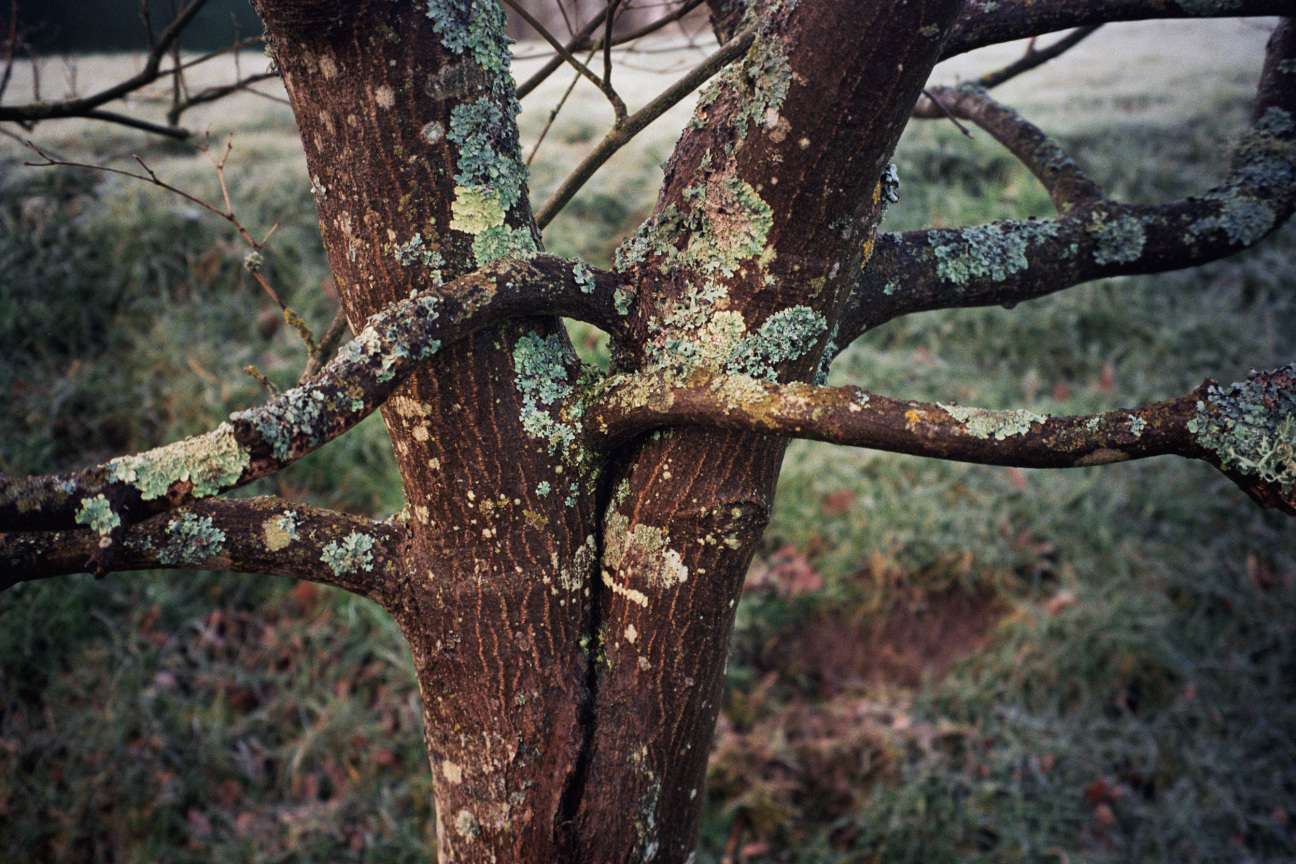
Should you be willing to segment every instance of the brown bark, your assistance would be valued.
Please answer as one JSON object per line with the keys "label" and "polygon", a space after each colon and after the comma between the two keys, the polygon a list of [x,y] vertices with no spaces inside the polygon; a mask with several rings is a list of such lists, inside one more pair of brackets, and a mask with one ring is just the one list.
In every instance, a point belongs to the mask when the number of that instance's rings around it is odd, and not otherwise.
{"label": "brown bark", "polygon": [[[565,340],[557,318],[522,318],[481,332],[444,350],[433,365],[412,377],[383,409],[404,483],[409,537],[400,599],[390,608],[411,644],[424,702],[425,732],[434,770],[441,860],[561,861],[555,833],[568,776],[574,771],[587,667],[579,646],[590,616],[585,558],[576,555],[595,528],[592,484],[582,484],[569,507],[566,495],[539,495],[536,487],[566,467],[521,427],[525,398],[514,382],[513,351],[531,333]],[[402,264],[397,251],[438,253],[442,279],[474,269],[473,235],[453,225],[458,148],[450,139],[456,106],[489,103],[501,115],[494,142],[500,149],[517,148],[508,101],[472,54],[449,50],[422,7],[405,3],[265,3],[259,5],[301,129],[331,267],[352,327],[412,290],[435,287],[433,267]],[[507,226],[530,231],[525,189],[506,214]]]}
{"label": "brown bark", "polygon": [[[1266,373],[1228,390],[1206,384],[1187,398],[1093,418],[1050,418],[910,403],[808,386],[839,322],[849,338],[884,315],[1024,295],[1061,271],[1029,251],[1019,286],[989,276],[952,290],[935,284],[936,258],[917,253],[958,237],[894,238],[870,260],[885,201],[884,166],[956,19],[964,42],[1062,19],[1034,13],[1036,4],[868,0],[710,2],[723,37],[754,4],[751,48],[703,97],[670,162],[654,215],[622,249],[617,273],[594,273],[541,256],[518,157],[513,95],[497,4],[464,0],[256,0],[299,124],[330,264],[349,322],[363,336],[308,384],[234,420],[216,441],[238,457],[191,462],[192,448],[148,490],[109,464],[72,475],[1,484],[0,561],[35,562],[45,547],[58,549],[57,568],[114,548],[122,565],[225,565],[316,578],[374,598],[392,612],[412,646],[436,795],[440,861],[687,862],[696,843],[703,780],[741,581],[766,521],[786,440],[764,431],[1009,464],[1086,464],[1171,451],[1213,461],[1263,502],[1291,506],[1291,486],[1259,439],[1288,421],[1293,371]],[[1225,192],[1274,206],[1276,222],[1295,207],[1291,185],[1264,181],[1243,162],[1218,197],[1154,211],[1105,203],[1078,172],[1056,169],[1047,139],[1009,113],[973,98],[958,110],[991,129],[1052,182],[1068,215],[1049,229],[1006,225],[1016,241],[1075,245],[1066,279],[1165,267],[1239,246],[1221,212]],[[381,402],[407,498],[403,518],[391,524],[313,513],[304,536],[289,538],[288,504],[207,500],[326,442]],[[584,381],[559,320],[544,310],[595,319],[612,333],[623,390]],[[1284,25],[1274,42],[1259,105],[1291,109],[1291,30]],[[1259,159],[1290,158],[1292,130],[1257,112]],[[223,539],[219,552],[196,543],[169,552],[177,523]],[[1136,253],[1105,229],[1142,220]],[[884,280],[913,273],[901,292]],[[315,424],[315,401],[332,405]]]}

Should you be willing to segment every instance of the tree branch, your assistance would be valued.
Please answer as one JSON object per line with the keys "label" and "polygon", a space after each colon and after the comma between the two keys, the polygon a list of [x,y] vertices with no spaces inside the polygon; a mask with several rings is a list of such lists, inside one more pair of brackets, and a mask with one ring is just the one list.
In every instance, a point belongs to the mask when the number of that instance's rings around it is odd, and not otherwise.
{"label": "tree branch", "polygon": [[1197,18],[1282,16],[1291,13],[1290,0],[1231,0],[1224,2],[1205,0],[1069,0],[1053,3],[1039,3],[1034,0],[968,0],[945,45],[942,60],[982,47],[1074,28],[1126,21],[1175,18]]}
{"label": "tree branch", "polygon": [[[208,569],[293,577],[339,587],[386,605],[395,589],[404,530],[398,525],[270,497],[247,499],[214,499],[197,502],[124,528],[113,541],[113,570]],[[101,550],[102,539],[94,530],[83,530],[0,533],[0,592],[20,582],[94,570],[92,561]]]}
{"label": "tree branch", "polygon": [[147,53],[144,67],[139,73],[87,97],[69,99],[53,103],[41,101],[15,106],[0,106],[0,121],[32,122],[50,119],[88,116],[89,112],[107,103],[123,97],[144,87],[170,73],[161,70],[162,60],[183,31],[207,2],[207,0],[192,0],[179,10],[170,25],[159,34]]}
{"label": "tree branch", "polygon": [[1009,222],[959,229],[938,229],[881,235],[839,321],[837,346],[844,347],[866,330],[904,314],[941,308],[1011,305],[1099,278],[1160,272],[1203,264],[1251,247],[1289,218],[1296,207],[1296,67],[1296,26],[1285,18],[1271,38],[1250,127],[1233,150],[1231,170],[1223,182],[1202,195],[1156,206],[1130,205],[1092,197],[1098,190],[1043,133],[976,90],[959,90],[954,102],[1001,137],[1044,182],[1066,215],[1058,220]]}
{"label": "tree branch", "polygon": [[965,84],[958,86],[935,86],[926,90],[915,109],[914,116],[925,119],[953,117],[970,121],[990,134],[1024,164],[1046,189],[1060,212],[1064,213],[1075,205],[1100,201],[1103,196],[1101,187],[1084,173],[1080,168],[1051,137],[1010,108],[994,100],[981,84]]}
{"label": "tree branch", "polygon": [[749,49],[755,38],[756,31],[754,27],[727,43],[646,106],[616,125],[591,153],[584,159],[536,214],[536,224],[543,230],[597,170],[618,150],[664,113]]}
{"label": "tree branch", "polygon": [[1033,38],[1022,57],[1002,68],[983,75],[974,82],[984,88],[991,89],[1039,66],[1061,55],[1098,30],[1102,25],[1096,24],[1089,26],[1077,28],[1043,49],[1036,49]]}
{"label": "tree branch", "polygon": [[617,276],[575,262],[544,256],[528,261],[501,261],[426,293],[393,304],[371,318],[361,333],[309,382],[288,391],[262,406],[239,412],[211,432],[76,472],[27,478],[0,478],[0,531],[56,530],[88,525],[104,537],[156,514],[227,492],[275,472],[348,431],[388,399],[392,392],[443,346],[504,319],[542,312],[590,322],[618,334],[626,300]]}
{"label": "tree branch", "polygon": [[1023,410],[998,411],[894,399],[851,387],[817,387],[799,383],[781,384],[701,369],[685,379],[659,374],[616,376],[590,397],[585,409],[589,432],[598,447],[611,447],[658,427],[686,425],[753,431],[963,462],[1037,468],[1088,466],[1171,454],[1206,461],[1219,468],[1258,502],[1296,516],[1296,364],[1270,372],[1254,373],[1248,380],[1223,389],[1210,380],[1182,398],[1093,415],[1052,417]]}

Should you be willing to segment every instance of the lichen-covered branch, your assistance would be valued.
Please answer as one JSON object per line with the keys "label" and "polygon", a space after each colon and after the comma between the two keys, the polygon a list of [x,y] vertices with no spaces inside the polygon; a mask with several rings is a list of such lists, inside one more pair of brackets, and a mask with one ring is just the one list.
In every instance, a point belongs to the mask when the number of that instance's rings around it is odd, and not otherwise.
{"label": "lichen-covered branch", "polygon": [[1012,109],[991,97],[982,84],[968,84],[959,86],[938,86],[927,88],[913,115],[924,120],[949,116],[970,121],[986,131],[1023,163],[1047,190],[1059,212],[1064,213],[1080,204],[1097,202],[1103,198],[1102,188],[1083,171],[1056,141]]}
{"label": "lichen-covered branch", "polygon": [[[404,526],[308,506],[272,497],[246,499],[216,499],[200,501],[123,528],[114,542],[114,570],[205,569],[287,576],[334,585],[385,604],[395,590]],[[20,582],[92,570],[88,564],[98,552],[103,538],[91,527],[78,530],[0,533],[0,591]]]}
{"label": "lichen-covered branch", "polygon": [[588,434],[598,439],[597,446],[608,447],[655,428],[691,425],[760,432],[956,461],[1034,468],[1079,467],[1166,455],[1200,459],[1218,467],[1260,503],[1296,515],[1296,365],[1289,365],[1226,388],[1209,381],[1186,396],[1135,408],[1081,416],[1050,416],[1026,410],[994,410],[894,399],[851,387],[818,387],[799,383],[783,384],[701,369],[684,379],[658,374],[616,376],[591,396],[585,410]]}
{"label": "lichen-covered branch", "polygon": [[1249,128],[1233,150],[1231,170],[1223,182],[1202,195],[1156,206],[1132,205],[1090,197],[1098,191],[1043,134],[975,89],[954,91],[950,103],[996,133],[1047,185],[1066,215],[1056,220],[1026,220],[955,229],[933,229],[880,236],[840,319],[836,344],[842,348],[866,330],[899,316],[932,309],[1014,304],[1103,277],[1163,272],[1217,260],[1254,245],[1289,218],[1296,207],[1296,27],[1286,18],[1272,36]]}
{"label": "lichen-covered branch", "polygon": [[103,537],[152,515],[228,491],[275,472],[349,430],[384,402],[399,385],[444,345],[504,319],[543,310],[591,322],[617,333],[622,299],[615,275],[556,258],[541,257],[521,262],[499,261],[431,292],[414,295],[376,314],[317,376],[264,405],[235,414],[211,432],[80,471],[59,475],[0,479],[0,530],[46,530],[90,526]]}
{"label": "lichen-covered branch", "polygon": [[1290,0],[1067,0],[1060,2],[1041,3],[1036,0],[968,0],[945,46],[942,60],[982,47],[1074,28],[1118,22],[1154,19],[1281,16],[1291,12]]}

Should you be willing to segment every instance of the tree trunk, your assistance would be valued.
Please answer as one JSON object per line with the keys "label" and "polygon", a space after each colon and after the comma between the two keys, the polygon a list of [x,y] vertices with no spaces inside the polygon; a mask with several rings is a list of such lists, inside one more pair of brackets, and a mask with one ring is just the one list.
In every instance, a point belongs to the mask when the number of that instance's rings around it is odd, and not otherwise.
{"label": "tree trunk", "polygon": [[[426,738],[435,778],[440,861],[686,861],[695,846],[705,770],[742,578],[766,520],[785,443],[749,433],[677,430],[653,435],[603,459],[572,444],[552,395],[576,385],[579,369],[558,318],[531,318],[487,329],[437,355],[382,407],[404,485],[410,542],[403,555],[404,586],[390,608],[410,642],[423,698]],[[882,210],[879,177],[961,1],[896,2],[835,0],[816,4],[767,3],[759,13],[760,33],[742,68],[719,81],[675,152],[654,217],[625,257],[625,278],[638,297],[617,362],[629,370],[676,363],[669,352],[686,342],[703,351],[716,320],[757,336],[743,371],[773,380],[806,380],[814,373],[853,277],[867,259]],[[522,177],[502,16],[495,4],[257,0],[304,142],[329,262],[353,330],[385,305],[498,258],[532,254],[538,244]],[[686,315],[699,297],[720,298],[723,319]]]}

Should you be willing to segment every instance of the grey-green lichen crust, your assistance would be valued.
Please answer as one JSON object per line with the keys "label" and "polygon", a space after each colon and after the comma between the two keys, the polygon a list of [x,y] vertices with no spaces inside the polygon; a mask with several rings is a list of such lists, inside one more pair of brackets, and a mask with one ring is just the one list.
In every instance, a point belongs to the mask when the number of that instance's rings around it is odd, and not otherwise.
{"label": "grey-green lichen crust", "polygon": [[[566,402],[574,389],[567,381],[569,359],[564,339],[558,333],[543,337],[533,331],[522,336],[515,345],[513,356],[517,387],[523,403],[521,415],[522,426],[529,435],[547,441],[549,453],[580,460],[581,450],[575,446],[580,432],[581,405],[576,402],[566,405],[563,419],[555,419],[551,409]],[[546,480],[537,488],[537,494],[547,494],[550,488]]]}
{"label": "grey-green lichen crust", "polygon": [[1203,199],[1217,203],[1218,211],[1213,215],[1197,220],[1187,228],[1185,239],[1191,242],[1221,233],[1231,245],[1252,245],[1277,226],[1279,213],[1270,199],[1290,188],[1296,177],[1296,142],[1290,140],[1296,126],[1290,113],[1277,107],[1269,107],[1256,123],[1243,135],[1234,151],[1229,181],[1206,194]]}
{"label": "grey-green lichen crust", "polygon": [[524,198],[527,169],[522,162],[515,118],[519,109],[509,73],[511,58],[502,7],[494,2],[466,3],[456,0],[428,0],[426,13],[448,52],[472,60],[486,72],[492,82],[490,95],[453,106],[446,136],[459,150],[454,178],[455,188],[450,229],[473,235],[473,254],[478,266],[503,258],[530,258],[538,252],[536,241],[529,227],[509,227],[505,217]]}
{"label": "grey-green lichen crust", "polygon": [[233,427],[227,422],[211,432],[139,454],[112,459],[107,465],[110,479],[136,487],[145,501],[165,496],[174,483],[187,481],[192,484],[191,496],[197,499],[219,494],[234,486],[251,462],[250,451],[235,439]]}
{"label": "grey-green lichen crust", "polygon": [[375,545],[374,538],[355,531],[339,541],[330,542],[323,548],[321,557],[323,562],[331,568],[335,575],[353,574],[362,571],[373,571],[373,557],[371,551]]}
{"label": "grey-green lichen crust", "polygon": [[996,223],[959,229],[935,229],[926,233],[935,262],[936,274],[943,281],[963,287],[971,280],[988,278],[1001,281],[1029,267],[1027,251],[1058,234],[1057,222],[1042,220],[1028,220]]}
{"label": "grey-green lichen crust", "polygon": [[962,424],[968,434],[980,439],[992,438],[1001,441],[1010,436],[1028,434],[1031,430],[1031,424],[1047,422],[1047,416],[1024,410],[995,411],[983,409],[939,404],[949,415]]}
{"label": "grey-green lichen crust", "polygon": [[121,524],[120,518],[111,508],[110,502],[104,495],[100,494],[83,500],[77,510],[75,517],[77,523],[87,525],[99,535],[106,535]]}
{"label": "grey-green lichen crust", "polygon": [[159,562],[166,565],[202,565],[221,553],[226,537],[224,530],[215,527],[210,517],[201,517],[191,513],[185,513],[167,523],[165,544],[159,549],[157,556]]}
{"label": "grey-green lichen crust", "polygon": [[1198,443],[1217,455],[1223,468],[1258,477],[1267,482],[1277,484],[1287,496],[1296,493],[1296,363],[1268,373],[1252,373],[1247,380],[1225,388],[1212,384],[1206,390],[1205,399],[1197,402],[1197,415],[1188,422],[1188,428]]}
{"label": "grey-green lichen crust", "polygon": [[1095,241],[1093,256],[1095,263],[1101,265],[1112,263],[1129,263],[1135,261],[1142,255],[1146,240],[1146,233],[1141,222],[1133,216],[1126,214],[1117,215],[1113,217],[1106,213],[1097,212],[1092,215],[1089,230]]}

